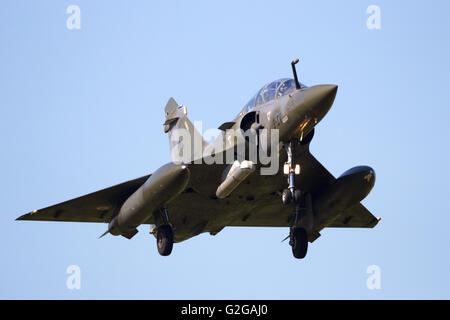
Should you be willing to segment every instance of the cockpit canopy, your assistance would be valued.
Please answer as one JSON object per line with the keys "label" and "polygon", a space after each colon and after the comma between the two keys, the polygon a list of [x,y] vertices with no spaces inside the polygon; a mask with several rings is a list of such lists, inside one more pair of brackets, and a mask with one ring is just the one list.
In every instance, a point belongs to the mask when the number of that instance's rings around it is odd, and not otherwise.
{"label": "cockpit canopy", "polygon": [[[272,100],[291,93],[295,91],[296,89],[295,83],[294,79],[284,78],[285,79],[280,79],[265,85],[244,107],[244,111],[247,112],[254,107]],[[306,86],[300,83],[301,89],[306,88]]]}

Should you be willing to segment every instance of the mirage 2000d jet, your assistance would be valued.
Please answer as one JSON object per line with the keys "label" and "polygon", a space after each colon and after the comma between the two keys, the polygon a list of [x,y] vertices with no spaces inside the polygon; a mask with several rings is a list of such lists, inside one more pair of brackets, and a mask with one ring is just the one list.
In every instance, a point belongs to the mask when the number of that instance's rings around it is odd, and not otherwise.
{"label": "mirage 2000d jet", "polygon": [[[336,178],[311,155],[309,149],[314,133],[314,128],[328,112],[334,101],[337,91],[337,85],[319,85],[308,87],[299,82],[296,71],[297,58],[291,64],[294,78],[277,80],[267,84],[246,104],[234,120],[226,122],[219,127],[220,133],[211,143],[206,143],[201,135],[187,117],[186,107],[178,105],[172,97],[165,108],[165,120],[163,127],[169,137],[172,161],[151,174],[71,200],[25,214],[16,220],[87,222],[109,223],[105,234],[120,235],[130,239],[138,232],[137,227],[143,224],[151,225],[150,231],[156,238],[158,252],[165,257],[172,252],[173,243],[180,242],[205,232],[215,235],[226,227],[289,227],[288,238],[295,258],[305,258],[309,243],[315,242],[324,228],[374,228],[380,219],[373,216],[360,202],[368,195],[375,183],[375,171],[367,166],[354,167]],[[272,163],[264,162],[261,150],[271,154]],[[272,171],[267,167],[275,164],[276,168]]]}

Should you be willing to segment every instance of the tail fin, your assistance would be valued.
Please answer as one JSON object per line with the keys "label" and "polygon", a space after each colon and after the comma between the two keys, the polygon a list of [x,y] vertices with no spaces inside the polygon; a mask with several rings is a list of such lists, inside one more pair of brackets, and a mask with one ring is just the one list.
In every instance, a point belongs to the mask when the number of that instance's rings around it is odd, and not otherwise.
{"label": "tail fin", "polygon": [[170,98],[165,108],[165,114],[166,120],[164,124],[164,132],[168,133],[172,159],[172,161],[186,163],[191,162],[197,159],[201,159],[206,144],[201,134],[194,126],[187,116],[187,108],[181,105],[178,105],[176,101],[172,98]]}

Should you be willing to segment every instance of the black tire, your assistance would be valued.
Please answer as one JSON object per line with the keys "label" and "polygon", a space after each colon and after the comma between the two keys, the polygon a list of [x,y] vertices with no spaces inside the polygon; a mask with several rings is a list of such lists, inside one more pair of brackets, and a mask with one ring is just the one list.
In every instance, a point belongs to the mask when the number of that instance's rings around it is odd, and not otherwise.
{"label": "black tire", "polygon": [[282,193],[282,201],[284,205],[286,205],[290,203],[292,198],[292,197],[291,193],[289,189],[284,189]]}
{"label": "black tire", "polygon": [[158,251],[161,256],[168,256],[172,252],[173,244],[173,231],[170,225],[163,225],[158,228],[157,235],[157,247]]}
{"label": "black tire", "polygon": [[308,239],[307,232],[302,228],[296,228],[292,230],[291,239],[292,250],[294,257],[298,259],[302,259],[306,256],[308,248]]}

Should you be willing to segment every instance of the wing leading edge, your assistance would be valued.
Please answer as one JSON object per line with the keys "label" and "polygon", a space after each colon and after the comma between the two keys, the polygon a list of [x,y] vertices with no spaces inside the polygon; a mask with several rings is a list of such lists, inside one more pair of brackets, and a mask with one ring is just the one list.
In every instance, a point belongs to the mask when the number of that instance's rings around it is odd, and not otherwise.
{"label": "wing leading edge", "polygon": [[146,181],[151,176],[149,175],[132,180],[95,192],[70,200],[54,205],[39,210],[35,210],[16,219],[17,220],[50,221],[81,222],[109,222],[124,201]]}

